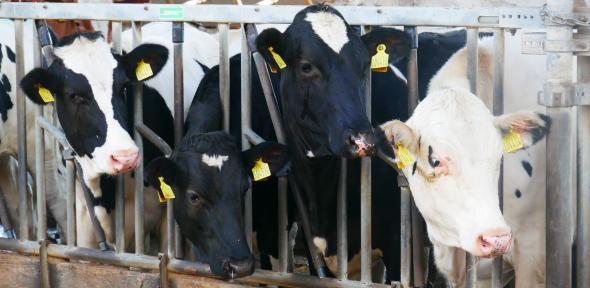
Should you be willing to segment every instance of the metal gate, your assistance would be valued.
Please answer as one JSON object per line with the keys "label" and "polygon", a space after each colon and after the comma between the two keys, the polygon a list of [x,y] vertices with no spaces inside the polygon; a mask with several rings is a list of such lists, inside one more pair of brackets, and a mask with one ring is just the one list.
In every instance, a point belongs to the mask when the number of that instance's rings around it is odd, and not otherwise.
{"label": "metal gate", "polygon": [[[575,142],[571,142],[576,129],[570,122],[576,112],[573,106],[590,104],[588,86],[573,86],[571,69],[573,52],[589,52],[589,39],[572,40],[573,28],[568,23],[542,19],[541,12],[554,11],[563,17],[573,13],[573,1],[548,0],[547,6],[531,8],[509,7],[470,9],[427,7],[336,7],[350,25],[379,26],[403,26],[414,37],[408,64],[408,84],[411,110],[418,104],[417,55],[418,43],[415,28],[422,26],[467,27],[468,71],[477,71],[477,44],[479,28],[492,28],[495,36],[495,56],[493,114],[503,113],[502,97],[505,29],[547,28],[547,39],[538,41],[547,53],[548,77],[543,102],[554,123],[548,138],[547,203],[547,282],[549,287],[571,287],[572,262],[571,241],[562,236],[573,234],[573,223],[567,214],[575,206],[571,194],[559,191],[575,191],[575,163],[569,160],[578,159],[577,172],[588,171],[590,160],[590,146],[584,145],[590,138],[590,106],[578,106],[578,158],[571,158],[575,153]],[[173,22],[175,104],[174,113],[176,142],[182,137],[183,126],[182,29],[184,22],[212,22],[218,25],[220,49],[220,88],[224,112],[224,128],[229,128],[229,70],[228,37],[229,23],[270,23],[290,23],[303,6],[246,6],[208,5],[196,6],[140,4],[0,3],[0,18],[15,19],[16,32],[17,80],[24,76],[22,27],[24,19],[112,20],[114,49],[121,53],[122,21],[131,21],[134,47],[141,43],[141,22],[166,21]],[[127,267],[160,270],[164,280],[167,271],[212,276],[207,265],[182,260],[179,235],[172,216],[172,203],[168,201],[168,249],[160,258],[144,255],[143,206],[143,164],[136,169],[135,214],[135,254],[124,253],[123,190],[120,180],[116,194],[116,253],[76,247],[74,232],[75,164],[71,156],[67,161],[67,246],[50,244],[45,248],[27,234],[27,213],[20,213],[19,241],[0,238],[0,248],[25,253],[47,255],[61,258],[86,260]],[[362,159],[361,184],[361,282],[347,280],[345,185],[340,185],[338,196],[338,270],[341,279],[319,278],[287,273],[287,179],[279,180],[279,273],[258,270],[251,276],[236,281],[246,283],[260,283],[285,286],[331,287],[368,285],[378,287],[382,285],[371,283],[371,182],[370,159]],[[421,285],[420,244],[421,236],[416,228],[417,212],[413,213],[409,188],[402,183],[401,222],[401,280],[392,286],[412,287]],[[578,184],[579,201],[577,236],[577,265],[578,287],[590,286],[590,243],[589,230],[590,176],[579,173]],[[261,56],[248,45],[247,33],[242,34],[241,90],[243,149],[263,140],[250,128],[250,103],[251,59],[255,60],[262,82],[270,82]],[[45,194],[43,162],[44,133],[48,133],[68,148],[63,132],[42,116],[42,108],[38,108],[35,128],[36,134],[37,211],[39,222],[36,239],[45,239]],[[143,124],[141,90],[137,89],[134,101],[135,126],[134,139],[142,150],[142,135],[169,156],[171,148]],[[22,90],[17,90],[19,162],[26,163],[25,114],[25,100]],[[278,140],[284,142],[280,118],[271,90],[265,92]],[[26,192],[26,165],[19,165],[19,211],[27,211]],[[251,190],[246,197],[246,234],[251,248],[252,218]],[[502,260],[500,256],[494,262],[492,287],[502,287]],[[581,81],[589,81],[590,62],[586,56],[578,60]],[[468,257],[468,287],[475,287],[476,273],[473,257]],[[476,89],[477,73],[469,73],[472,90]],[[380,155],[382,159],[393,165],[386,156]],[[586,46],[574,45],[582,41]]]}

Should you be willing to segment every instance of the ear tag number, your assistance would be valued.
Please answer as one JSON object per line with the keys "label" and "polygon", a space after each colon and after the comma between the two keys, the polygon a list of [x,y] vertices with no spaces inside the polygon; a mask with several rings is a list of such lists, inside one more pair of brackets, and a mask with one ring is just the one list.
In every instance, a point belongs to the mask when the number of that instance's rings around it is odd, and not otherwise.
{"label": "ear tag number", "polygon": [[43,101],[46,103],[54,102],[55,101],[54,98],[49,90],[41,86],[39,86],[38,92]]}
{"label": "ear tag number", "polygon": [[398,159],[397,165],[399,169],[403,169],[408,166],[412,165],[414,162],[414,160],[409,150],[404,146],[400,144],[396,144],[395,154]]}
{"label": "ear tag number", "polygon": [[376,49],[376,54],[372,57],[371,62],[371,70],[375,72],[387,72],[388,70],[388,63],[389,55],[385,52],[386,48],[387,47],[383,44],[379,44]]}
{"label": "ear tag number", "polygon": [[271,175],[270,169],[268,164],[262,161],[262,159],[258,159],[255,163],[254,167],[252,168],[252,172],[254,177],[254,181],[259,181],[266,178],[270,177]]}
{"label": "ear tag number", "polygon": [[145,62],[144,62],[143,58],[138,64],[135,71],[136,75],[138,81],[141,81],[154,75],[150,64]]}
{"label": "ear tag number", "polygon": [[174,199],[175,197],[171,187],[165,182],[163,177],[158,177],[158,178],[160,182],[160,191],[158,191],[158,195],[160,203],[161,202],[166,202],[170,199]]}
{"label": "ear tag number", "polygon": [[520,134],[516,132],[511,128],[508,134],[507,134],[503,137],[503,141],[504,151],[507,153],[511,153],[519,150],[525,147],[524,146],[524,145],[521,134]]}
{"label": "ear tag number", "polygon": [[274,52],[274,48],[273,47],[269,47],[268,49],[276,63],[279,68],[282,69],[286,68],[287,66],[283,59],[282,58],[278,53]]}

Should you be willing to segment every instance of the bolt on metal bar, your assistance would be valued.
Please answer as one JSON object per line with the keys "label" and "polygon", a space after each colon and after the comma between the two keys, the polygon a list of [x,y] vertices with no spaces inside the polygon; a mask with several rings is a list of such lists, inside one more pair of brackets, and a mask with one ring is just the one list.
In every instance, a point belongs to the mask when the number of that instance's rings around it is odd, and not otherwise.
{"label": "bolt on metal bar", "polygon": [[[575,131],[575,118],[571,107],[556,107],[551,103],[546,103],[548,116],[553,120],[547,139],[546,182],[547,190],[546,198],[546,285],[551,288],[555,287],[572,288],[572,247],[573,221],[572,217],[575,172],[576,165],[572,165],[572,155],[576,155],[572,139]],[[570,93],[552,92],[550,88],[558,88],[571,87],[573,76],[573,56],[571,52],[549,52],[547,56],[547,77],[545,87],[546,99],[573,97]],[[566,26],[552,25],[546,27],[546,41],[571,41],[573,34],[572,27]],[[547,8],[559,14],[573,13],[574,0],[547,0]]]}
{"label": "bolt on metal bar", "polygon": [[[115,201],[115,233],[116,237],[115,244],[117,252],[124,252],[125,250],[125,185],[124,181],[125,177],[124,175],[119,175],[116,180]],[[113,21],[111,24],[112,42],[114,51],[122,56],[122,22],[118,21]]]}
{"label": "bolt on metal bar", "polygon": [[230,89],[229,52],[228,48],[229,38],[229,25],[225,23],[219,23],[218,26],[219,54],[219,76],[220,94],[223,110],[223,127],[226,132],[229,132],[230,120],[230,115],[229,111],[230,103]]}
{"label": "bolt on metal bar", "polygon": [[347,165],[348,159],[342,157],[341,163],[338,188],[337,201],[337,254],[338,280],[348,280],[348,247],[347,214],[347,188],[346,186],[348,177],[347,176]]}
{"label": "bolt on metal bar", "polygon": [[[504,113],[504,95],[503,91],[504,81],[504,52],[505,40],[504,29],[498,28],[494,30],[494,59],[493,82],[493,101],[492,106],[493,114],[496,116],[500,115]],[[492,274],[492,288],[503,288],[503,256],[498,256],[493,259]],[[503,163],[500,167],[500,171],[498,185],[498,191],[499,205],[502,212],[503,210],[503,184],[504,182]]]}
{"label": "bolt on metal bar", "polygon": [[[586,172],[590,170],[590,150],[588,146],[590,142],[590,106],[577,106],[577,153],[578,157],[577,164],[577,171],[578,175],[577,184],[578,193],[577,210],[577,234],[576,269],[577,283],[578,287],[590,287],[590,175]],[[577,75],[578,83],[590,83],[590,57],[586,56],[577,56]],[[579,27],[578,34],[590,35],[590,29]]]}
{"label": "bolt on metal bar", "polygon": [[[18,183],[17,187],[19,198],[19,204],[18,208],[20,230],[19,232],[21,240],[29,240],[29,213],[27,189],[27,163],[26,126],[26,99],[22,90],[18,87],[16,90],[17,121],[18,149]],[[24,32],[23,30],[24,20],[15,20],[15,34],[16,76],[17,79],[22,79],[25,73],[24,62],[24,47],[23,38]]]}
{"label": "bolt on metal bar", "polygon": [[[467,28],[467,40],[466,44],[468,56],[467,65],[467,75],[469,80],[470,86],[470,90],[476,95],[478,95],[477,86],[478,77],[477,73],[478,69],[478,36],[479,32],[477,28]],[[477,287],[477,263],[475,257],[466,252],[466,288],[473,288]],[[484,102],[485,104],[485,99],[482,99]]]}
{"label": "bolt on metal bar", "polygon": [[[172,40],[174,47],[174,132],[174,142],[176,146],[181,142],[184,132],[184,95],[183,62],[184,22],[173,22],[172,29]],[[180,230],[174,219],[173,208],[174,199],[170,199],[167,203],[168,231],[168,238],[169,242],[168,251],[168,255],[174,255],[175,258],[180,259],[184,258],[184,237],[182,237]],[[170,250],[174,242],[174,251]]]}
{"label": "bolt on metal bar", "polygon": [[66,185],[67,189],[66,200],[66,234],[67,232],[66,238],[67,244],[70,248],[76,245],[76,224],[75,215],[76,181],[76,174],[74,161],[75,160],[71,159],[66,161]]}
{"label": "bolt on metal bar", "polygon": [[[135,179],[134,217],[135,237],[135,253],[141,256],[144,252],[144,204],[143,199],[144,191],[143,150],[143,141],[140,133],[136,129],[134,132],[134,140],[139,149],[140,157],[140,162],[134,173]],[[133,97],[134,105],[134,124],[136,125],[143,122],[143,90],[142,83],[136,83],[134,89],[134,93]],[[132,41],[133,47],[140,46],[142,35],[140,22],[132,22]]]}
{"label": "bolt on metal bar", "polygon": [[[361,282],[368,283],[372,282],[372,275],[371,271],[372,263],[372,245],[371,241],[372,237],[371,224],[372,195],[371,170],[371,160],[368,156],[361,159],[360,191],[361,195],[361,228],[361,240],[360,244],[361,250],[360,254],[361,262]],[[367,68],[365,87],[365,106],[366,112],[369,122],[371,121],[371,70]],[[367,27],[362,33],[367,33],[370,31],[370,27]]]}
{"label": "bolt on metal bar", "polygon": [[[251,130],[251,78],[252,80],[251,71],[251,58],[250,51],[248,47],[247,36],[245,32],[244,24],[242,24],[241,55],[241,115],[242,135],[241,140],[242,146],[242,150],[248,150],[251,146],[247,136],[244,131]],[[252,248],[253,235],[252,212],[252,190],[250,186],[246,192],[244,199],[244,221],[246,240],[251,250]]]}

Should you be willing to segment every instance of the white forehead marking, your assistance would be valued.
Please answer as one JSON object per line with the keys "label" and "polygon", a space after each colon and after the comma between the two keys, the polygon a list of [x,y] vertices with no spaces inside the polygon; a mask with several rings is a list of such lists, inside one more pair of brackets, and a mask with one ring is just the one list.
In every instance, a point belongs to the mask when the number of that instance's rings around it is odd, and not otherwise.
{"label": "white forehead marking", "polygon": [[307,13],[305,20],[310,23],[314,32],[333,50],[337,53],[339,53],[344,45],[349,41],[346,26],[342,18],[330,12],[316,12],[314,13]]}
{"label": "white forehead marking", "polygon": [[213,155],[203,154],[202,157],[202,162],[207,165],[211,167],[216,167],[221,171],[222,165],[223,167],[223,162],[227,161],[229,157],[230,156],[220,155]]}
{"label": "white forehead marking", "polygon": [[306,154],[307,157],[311,158],[315,157],[315,156],[311,150],[308,150]]}

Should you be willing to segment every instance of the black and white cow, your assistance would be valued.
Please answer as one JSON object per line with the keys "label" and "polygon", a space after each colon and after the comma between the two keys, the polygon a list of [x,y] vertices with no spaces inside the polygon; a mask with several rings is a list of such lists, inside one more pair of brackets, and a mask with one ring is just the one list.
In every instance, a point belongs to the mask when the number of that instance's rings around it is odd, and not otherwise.
{"label": "black and white cow", "polygon": [[236,138],[227,133],[220,131],[223,117],[221,101],[219,94],[219,85],[213,85],[219,82],[219,71],[217,67],[208,73],[199,88],[188,113],[186,123],[186,132],[180,144],[174,149],[174,153],[169,159],[162,157],[151,162],[147,169],[147,181],[154,187],[161,189],[162,181],[171,187],[175,194],[174,215],[183,235],[191,241],[196,259],[210,265],[211,271],[216,275],[229,279],[250,275],[254,270],[254,259],[248,247],[244,232],[243,212],[245,192],[249,189],[252,176],[252,169],[259,160],[267,163],[272,174],[282,169],[287,161],[286,147],[272,142],[264,142],[242,153],[236,142]]}

